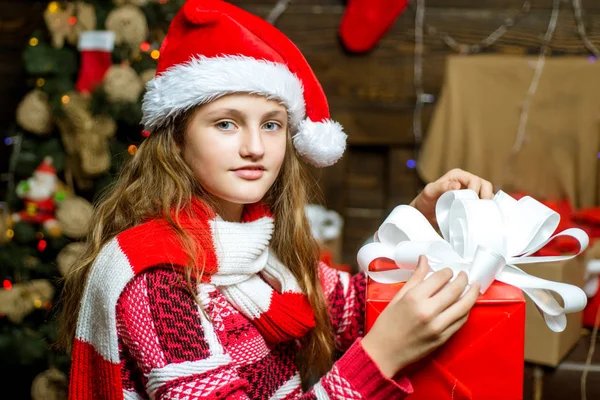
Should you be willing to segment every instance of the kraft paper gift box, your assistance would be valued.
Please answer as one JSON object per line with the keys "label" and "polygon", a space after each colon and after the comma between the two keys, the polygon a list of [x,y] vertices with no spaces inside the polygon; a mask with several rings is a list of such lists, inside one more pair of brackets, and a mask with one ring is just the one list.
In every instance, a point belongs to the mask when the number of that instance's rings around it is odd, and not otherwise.
{"label": "kraft paper gift box", "polygon": [[[567,315],[567,326],[563,332],[552,332],[547,326],[542,316],[531,299],[526,296],[525,350],[525,360],[529,362],[556,367],[575,345],[580,338],[582,322],[582,312],[575,312]],[[585,265],[582,258],[577,258],[556,262],[523,265],[519,267],[524,271],[539,278],[571,284],[579,287],[583,286],[584,281]]]}
{"label": "kraft paper gift box", "polygon": [[[402,371],[411,381],[414,391],[408,400],[465,400],[469,399],[504,400],[521,399],[523,391],[525,313],[525,301],[522,291],[515,287],[495,281],[485,294],[481,295],[473,308],[465,325],[443,346],[423,360],[409,366]],[[370,329],[377,318],[405,283],[387,284],[379,283],[369,279],[367,285],[366,316],[366,332]],[[392,261],[380,259],[373,262],[370,269],[379,271],[397,268]]]}

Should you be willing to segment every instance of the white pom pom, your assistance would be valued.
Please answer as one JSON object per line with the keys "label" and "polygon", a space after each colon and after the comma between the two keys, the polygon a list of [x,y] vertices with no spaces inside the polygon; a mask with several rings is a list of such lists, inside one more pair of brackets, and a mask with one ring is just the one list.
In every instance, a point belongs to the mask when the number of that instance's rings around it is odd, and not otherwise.
{"label": "white pom pom", "polygon": [[345,151],[347,135],[343,131],[343,127],[337,122],[330,120],[326,120],[319,122],[313,122],[306,118],[300,125],[297,133],[293,138],[294,145],[299,154],[308,162],[316,167],[323,167],[330,166],[339,160]]}

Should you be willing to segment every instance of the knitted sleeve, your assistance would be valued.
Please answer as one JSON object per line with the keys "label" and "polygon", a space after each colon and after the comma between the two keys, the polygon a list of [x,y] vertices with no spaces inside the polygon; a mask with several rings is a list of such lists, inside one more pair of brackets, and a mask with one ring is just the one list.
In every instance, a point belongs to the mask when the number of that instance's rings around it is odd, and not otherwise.
{"label": "knitted sleeve", "polygon": [[321,280],[327,301],[334,331],[336,340],[336,346],[339,351],[344,352],[360,337],[364,334],[365,312],[366,279],[364,273],[359,273],[352,276],[346,272],[337,270],[328,266],[324,263],[320,263],[319,269]]}

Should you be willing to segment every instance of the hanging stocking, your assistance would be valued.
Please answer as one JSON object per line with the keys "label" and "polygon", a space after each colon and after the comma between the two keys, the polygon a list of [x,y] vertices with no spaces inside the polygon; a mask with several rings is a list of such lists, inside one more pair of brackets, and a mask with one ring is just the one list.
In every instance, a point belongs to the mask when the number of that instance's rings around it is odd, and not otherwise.
{"label": "hanging stocking", "polygon": [[357,53],[367,52],[373,48],[384,34],[390,29],[392,25],[408,4],[408,0],[349,0],[348,4],[340,25],[339,32],[343,43],[348,50]]}
{"label": "hanging stocking", "polygon": [[111,52],[113,51],[115,34],[111,31],[85,31],[80,34],[78,48],[81,53],[81,63],[76,88],[81,93],[91,93],[96,86],[101,82],[108,68],[112,66]]}

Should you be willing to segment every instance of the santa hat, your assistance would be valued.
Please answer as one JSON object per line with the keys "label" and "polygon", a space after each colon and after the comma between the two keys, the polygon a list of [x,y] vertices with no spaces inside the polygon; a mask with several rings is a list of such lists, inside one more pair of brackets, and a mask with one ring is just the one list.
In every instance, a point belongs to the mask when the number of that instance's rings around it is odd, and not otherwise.
{"label": "santa hat", "polygon": [[297,47],[282,33],[266,21],[225,2],[216,0],[188,0],[173,20],[161,47],[156,77],[148,83],[142,106],[144,129],[149,132],[155,131],[183,112],[195,106],[209,102],[228,94],[241,92],[262,95],[279,101],[287,108],[294,146],[298,152],[305,160],[318,167],[333,165],[342,155],[346,145],[346,136],[340,124],[330,119],[329,108],[322,88],[307,62]]}
{"label": "santa hat", "polygon": [[53,161],[51,157],[47,156],[43,160],[36,169],[35,172],[37,174],[51,175],[54,176],[56,175],[56,171],[52,164]]}

